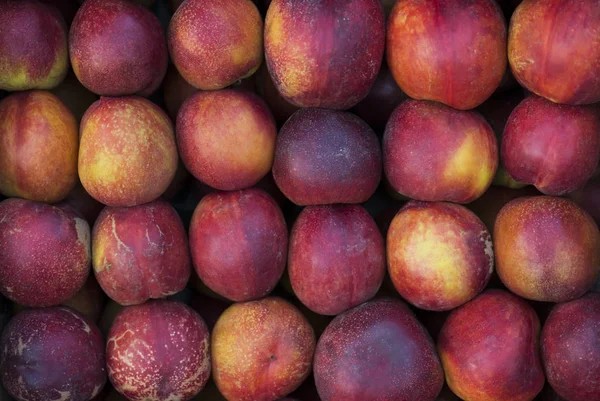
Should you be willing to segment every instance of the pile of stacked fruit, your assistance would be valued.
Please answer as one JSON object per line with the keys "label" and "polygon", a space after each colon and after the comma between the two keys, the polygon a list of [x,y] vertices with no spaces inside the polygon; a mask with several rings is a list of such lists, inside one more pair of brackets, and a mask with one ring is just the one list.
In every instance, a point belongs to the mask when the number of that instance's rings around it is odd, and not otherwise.
{"label": "pile of stacked fruit", "polygon": [[0,400],[24,401],[452,401],[600,401],[600,231],[600,179],[596,175],[600,157],[600,1],[594,0],[119,0],[0,0],[0,309]]}

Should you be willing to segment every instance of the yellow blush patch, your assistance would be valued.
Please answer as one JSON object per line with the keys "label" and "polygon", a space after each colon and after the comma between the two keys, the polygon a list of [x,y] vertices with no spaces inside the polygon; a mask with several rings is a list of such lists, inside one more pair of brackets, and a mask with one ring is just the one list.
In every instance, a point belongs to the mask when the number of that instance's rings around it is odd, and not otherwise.
{"label": "yellow blush patch", "polygon": [[482,192],[488,185],[493,177],[493,163],[488,162],[489,155],[482,153],[483,144],[474,139],[482,134],[477,131],[470,131],[466,133],[465,138],[462,143],[453,153],[451,157],[448,161],[444,173],[444,177],[447,182],[455,182],[464,185],[465,182],[471,183],[472,192],[478,193]]}

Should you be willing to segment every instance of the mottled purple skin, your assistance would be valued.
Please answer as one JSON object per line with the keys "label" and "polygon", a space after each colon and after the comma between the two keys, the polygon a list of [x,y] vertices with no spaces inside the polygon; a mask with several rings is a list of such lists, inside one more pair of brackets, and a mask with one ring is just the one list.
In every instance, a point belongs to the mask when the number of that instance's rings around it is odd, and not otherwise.
{"label": "mottled purple skin", "polygon": [[351,108],[366,96],[374,82],[382,62],[385,44],[385,16],[379,0],[312,0],[308,1],[286,0],[273,0],[266,15],[264,36],[266,64],[277,88],[284,98],[294,105],[302,107],[319,107],[340,110]]}
{"label": "mottled purple skin", "polygon": [[97,220],[92,233],[93,266],[95,275],[100,285],[109,297],[123,305],[141,304],[149,299],[162,298],[179,292],[186,286],[191,274],[191,264],[186,233],[182,221],[173,207],[165,201],[158,200],[153,202],[128,208],[116,208],[108,207],[103,210]]}
{"label": "mottled purple skin", "polygon": [[506,291],[498,290],[487,290],[471,301],[451,312],[440,333],[438,340],[438,351],[445,371],[446,381],[453,392],[463,399],[474,401],[530,401],[540,392],[544,384],[544,376],[539,355],[539,340],[540,322],[533,308],[522,299]]}
{"label": "mottled purple skin", "polygon": [[13,198],[0,202],[0,290],[6,297],[19,304],[31,307],[40,307],[57,305],[72,297],[84,284],[90,272],[90,231],[89,224],[73,211],[22,199]]}
{"label": "mottled purple skin", "polygon": [[197,206],[191,220],[189,237],[193,263],[198,276],[211,290],[224,297],[237,302],[248,301],[264,297],[272,291],[283,274],[287,255],[288,235],[286,223],[279,207],[267,193],[257,188],[233,192],[217,192],[206,195]]}
{"label": "mottled purple skin", "polygon": [[353,108],[354,112],[372,127],[378,133],[383,132],[386,124],[390,116],[396,107],[403,101],[407,99],[407,95],[400,89],[387,65],[383,64],[377,77],[367,96]]}
{"label": "mottled purple skin", "polygon": [[7,90],[12,91],[34,89],[49,89],[58,86],[66,75],[68,70],[67,29],[64,21],[57,9],[35,0],[1,0],[0,5],[0,90]]}
{"label": "mottled purple skin", "polygon": [[157,17],[144,7],[128,0],[86,0],[77,13],[70,28],[69,39],[69,50],[72,67],[76,75],[83,85],[94,93],[105,96],[119,96],[136,94],[147,96],[153,93],[159,86],[165,76],[168,64],[168,51],[164,31]]}
{"label": "mottled purple skin", "polygon": [[546,321],[541,334],[541,349],[543,363],[548,381],[560,396],[571,401],[600,401],[600,293],[591,292],[578,299],[555,306]]}
{"label": "mottled purple skin", "polygon": [[297,218],[291,231],[288,261],[288,271],[293,291],[303,304],[316,313],[323,315],[337,315],[374,297],[381,285],[385,274],[385,252],[383,239],[375,222],[364,208],[358,205],[324,205],[306,207]]}
{"label": "mottled purple skin", "polygon": [[21,401],[46,401],[50,400],[73,401],[87,401],[99,394],[106,382],[104,340],[98,328],[87,318],[67,307],[52,307],[48,308],[26,310],[15,316],[6,327],[1,340],[0,375],[4,386],[15,399]]}
{"label": "mottled purple skin", "polygon": [[563,195],[582,187],[592,176],[600,159],[600,113],[592,106],[574,106],[558,104],[532,94],[521,102],[512,112],[505,127],[502,140],[501,155],[505,169],[512,178],[519,182],[535,185],[538,190],[547,195]]}
{"label": "mottled purple skin", "polygon": [[293,114],[280,130],[277,142],[273,167],[273,176],[279,188],[289,200],[300,206],[323,204],[346,203],[361,203],[369,199],[376,189],[380,181],[382,173],[382,159],[380,146],[377,137],[371,128],[358,117],[350,113],[323,109],[302,109]]}
{"label": "mottled purple skin", "polygon": [[141,305],[127,307],[120,312],[110,329],[106,349],[106,361],[110,380],[114,387],[131,401],[166,401],[192,398],[202,390],[209,378],[211,369],[209,342],[209,332],[202,318],[189,307],[182,303],[164,300],[154,300]]}
{"label": "mottled purple skin", "polygon": [[444,381],[442,368],[430,336],[403,302],[392,299],[380,299],[365,303],[340,315],[333,320],[320,338],[315,352],[314,365],[315,382],[322,401],[434,401],[443,386]]}

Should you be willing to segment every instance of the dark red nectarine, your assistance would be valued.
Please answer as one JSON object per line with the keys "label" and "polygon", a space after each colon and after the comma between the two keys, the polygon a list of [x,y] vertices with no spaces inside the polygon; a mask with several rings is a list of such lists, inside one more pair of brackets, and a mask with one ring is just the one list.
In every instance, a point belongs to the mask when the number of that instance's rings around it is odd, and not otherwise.
{"label": "dark red nectarine", "polygon": [[539,354],[539,342],[540,322],[533,308],[525,301],[508,292],[499,290],[487,290],[473,300],[451,312],[442,329],[438,341],[438,350],[450,389],[462,399],[472,401],[531,401],[541,390],[544,384],[544,375]]}
{"label": "dark red nectarine", "polygon": [[291,231],[288,264],[289,277],[294,293],[304,305],[318,314],[327,315],[335,315],[360,304],[373,297],[380,288],[385,272],[385,252],[383,240],[376,224],[366,210],[358,205],[324,205],[306,207],[297,218]]}

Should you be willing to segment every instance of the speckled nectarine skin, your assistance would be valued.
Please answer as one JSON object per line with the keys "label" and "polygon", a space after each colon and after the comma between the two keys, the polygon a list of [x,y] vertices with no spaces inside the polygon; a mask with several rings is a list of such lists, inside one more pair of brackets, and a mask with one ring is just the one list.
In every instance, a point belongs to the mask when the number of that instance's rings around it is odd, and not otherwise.
{"label": "speckled nectarine skin", "polygon": [[31,307],[40,307],[58,305],[73,296],[84,284],[90,272],[90,228],[87,222],[73,211],[22,199],[10,198],[0,202],[0,290],[6,297],[19,304]]}
{"label": "speckled nectarine skin", "polygon": [[0,101],[0,192],[9,197],[19,197],[42,202],[54,203],[64,199],[78,182],[77,161],[79,142],[77,121],[69,110],[56,96],[49,92],[36,90],[13,94]]}
{"label": "speckled nectarine skin", "polygon": [[118,314],[109,332],[106,348],[106,360],[109,378],[114,387],[131,401],[166,401],[190,399],[202,390],[209,378],[211,369],[209,342],[209,332],[202,318],[189,307],[180,302],[163,300],[153,300],[143,304],[127,307]]}
{"label": "speckled nectarine skin", "polygon": [[285,300],[275,297],[269,297],[256,301],[234,304],[223,313],[213,329],[211,347],[213,370],[213,377],[218,388],[228,401],[274,401],[292,392],[304,381],[311,371],[313,354],[315,346],[315,337],[313,329],[299,310]]}
{"label": "speckled nectarine skin", "polygon": [[104,339],[98,328],[87,318],[67,307],[52,307],[26,310],[18,314],[9,322],[4,331],[0,343],[0,374],[3,385],[17,401],[46,401],[50,400],[73,401],[87,401],[99,394],[106,382]]}
{"label": "speckled nectarine skin", "polygon": [[506,291],[498,290],[488,290],[451,313],[443,326],[438,339],[438,350],[444,369],[448,386],[462,399],[472,401],[531,401],[541,390],[545,381],[539,354],[539,344],[540,322],[533,308],[525,301]]}
{"label": "speckled nectarine skin", "polygon": [[530,300],[552,302],[565,302],[581,296],[591,288],[600,273],[600,233],[594,220],[582,209],[570,200],[556,197],[540,196],[519,198],[512,201],[502,208],[496,219],[493,238],[495,247],[497,272],[503,283],[514,293]]}
{"label": "speckled nectarine skin", "polygon": [[148,96],[158,89],[166,73],[168,62],[168,51],[164,32],[158,18],[143,6],[127,0],[86,0],[79,9],[71,26],[69,36],[69,50],[72,67],[77,77],[87,89],[101,96],[120,96],[138,94],[142,96]]}
{"label": "speckled nectarine skin", "polygon": [[382,62],[385,43],[385,16],[379,0],[312,0],[308,1],[286,0],[273,0],[268,8],[265,24],[265,55],[268,68],[276,87],[286,100],[299,107],[317,107],[341,110],[347,109],[355,105],[367,95],[376,77]]}
{"label": "speckled nectarine skin", "polygon": [[470,300],[485,288],[493,272],[494,256],[491,236],[487,229],[475,214],[463,206],[444,202],[427,202],[411,201],[400,210],[391,223],[387,236],[388,271],[395,287],[404,299],[421,309],[441,311],[453,309]]}
{"label": "speckled nectarine skin", "polygon": [[179,6],[171,19],[168,31],[168,44],[172,61],[183,78],[193,86],[203,90],[214,90],[224,88],[243,78],[250,76],[260,67],[263,57],[263,21],[255,4],[250,0],[187,0]]}
{"label": "speckled nectarine skin", "polygon": [[314,367],[315,381],[320,398],[325,401],[434,401],[441,390],[444,382],[442,368],[430,336],[405,303],[395,299],[387,298],[366,302],[337,316],[329,325],[320,338],[315,352]]}
{"label": "speckled nectarine skin", "polygon": [[58,86],[67,74],[69,63],[67,44],[67,30],[64,20],[57,9],[47,4],[34,0],[3,0],[0,9],[0,89],[11,91],[34,89],[48,89]]}
{"label": "speckled nectarine skin", "polygon": [[600,293],[590,292],[582,297],[566,303],[556,305],[552,310],[543,327],[541,337],[541,350],[543,363],[548,381],[557,393],[569,401],[600,401],[600,395],[600,332]]}
{"label": "speckled nectarine skin", "polygon": [[378,139],[373,130],[358,117],[350,113],[323,109],[310,108],[299,110],[290,117],[280,130],[277,141],[273,166],[273,175],[277,185],[287,198],[299,206],[307,205],[345,203],[362,203],[371,197],[379,184],[381,177],[381,151]]}
{"label": "speckled nectarine skin", "polygon": [[178,114],[176,127],[178,148],[183,162],[190,173],[199,180],[219,190],[238,190],[253,186],[270,171],[273,163],[277,133],[275,122],[267,105],[261,98],[250,92],[231,89],[216,91],[204,91],[193,94],[182,104]]}
{"label": "speckled nectarine skin", "polygon": [[123,305],[141,304],[149,299],[161,298],[180,292],[186,285],[192,272],[186,232],[182,222],[174,208],[162,199],[148,203],[128,208],[117,208],[107,207],[102,211],[93,228],[92,239],[93,268],[97,280],[109,297]]}
{"label": "speckled nectarine skin", "polygon": [[81,183],[90,195],[105,205],[117,207],[133,206],[153,201],[163,194],[173,179],[177,168],[178,158],[173,125],[166,113],[153,103],[144,98],[136,96],[117,97],[102,97],[89,108],[82,119],[80,133],[80,145],[78,165]]}

